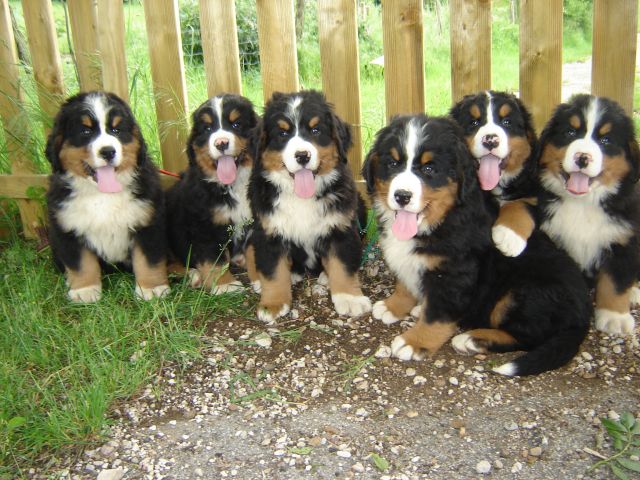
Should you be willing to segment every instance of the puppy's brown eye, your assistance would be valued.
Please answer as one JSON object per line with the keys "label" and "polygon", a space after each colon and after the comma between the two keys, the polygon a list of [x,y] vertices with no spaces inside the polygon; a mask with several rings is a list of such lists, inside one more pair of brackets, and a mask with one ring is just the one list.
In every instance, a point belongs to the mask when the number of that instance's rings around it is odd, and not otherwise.
{"label": "puppy's brown eye", "polygon": [[434,175],[436,172],[435,168],[432,165],[426,164],[422,166],[421,169],[424,174],[428,176]]}
{"label": "puppy's brown eye", "polygon": [[507,127],[511,125],[512,122],[511,121],[509,118],[504,118],[501,123],[502,123],[502,125]]}
{"label": "puppy's brown eye", "polygon": [[88,136],[92,134],[92,130],[90,128],[86,127],[84,128],[82,128],[80,133],[84,136]]}
{"label": "puppy's brown eye", "polygon": [[471,121],[470,125],[473,127],[479,126],[480,125],[480,121],[477,119],[475,119]]}
{"label": "puppy's brown eye", "polygon": [[610,137],[606,136],[604,136],[600,138],[600,143],[604,145],[610,144],[611,142],[611,141]]}
{"label": "puppy's brown eye", "polygon": [[116,136],[119,135],[120,131],[120,129],[115,127],[110,129],[111,134]]}
{"label": "puppy's brown eye", "polygon": [[282,129],[279,132],[279,136],[284,138],[290,136],[289,131]]}
{"label": "puppy's brown eye", "polygon": [[320,135],[321,131],[320,130],[318,127],[315,127],[311,128],[311,134],[315,136]]}
{"label": "puppy's brown eye", "polygon": [[233,122],[231,125],[231,127],[235,130],[239,129],[241,125],[240,124],[239,122]]}
{"label": "puppy's brown eye", "polygon": [[211,124],[205,124],[203,128],[204,132],[211,132],[213,129]]}
{"label": "puppy's brown eye", "polygon": [[565,135],[570,138],[572,138],[576,136],[577,135],[577,131],[573,128],[570,128],[566,130]]}

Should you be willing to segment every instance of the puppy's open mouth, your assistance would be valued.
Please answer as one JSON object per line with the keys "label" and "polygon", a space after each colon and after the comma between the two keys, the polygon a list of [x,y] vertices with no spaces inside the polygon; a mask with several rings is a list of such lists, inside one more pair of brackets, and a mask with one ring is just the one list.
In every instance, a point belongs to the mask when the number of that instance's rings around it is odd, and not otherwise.
{"label": "puppy's open mouth", "polygon": [[315,181],[316,173],[309,169],[303,168],[293,173],[289,172],[289,175],[293,178],[294,184],[294,191],[296,195],[302,198],[310,198],[314,196],[316,190]]}
{"label": "puppy's open mouth", "polygon": [[122,191],[123,187],[116,177],[116,168],[112,166],[107,166],[95,168],[84,162],[82,163],[86,174],[96,182],[100,192],[105,193],[116,193]]}
{"label": "puppy's open mouth", "polygon": [[500,158],[492,154],[488,154],[477,159],[478,163],[478,176],[482,190],[489,191],[498,185],[500,178],[501,172],[504,168],[506,163],[506,158]]}
{"label": "puppy's open mouth", "polygon": [[238,165],[241,154],[236,157],[224,155],[215,160],[214,163],[216,167],[217,175],[218,179],[225,185],[230,185],[235,181],[237,177],[237,173]]}
{"label": "puppy's open mouth", "polygon": [[566,190],[573,194],[578,195],[582,195],[588,193],[590,187],[595,177],[591,177],[581,172],[574,172],[568,173],[564,171],[561,171],[561,175],[565,182],[565,186]]}
{"label": "puppy's open mouth", "polygon": [[400,240],[408,240],[416,236],[418,232],[418,226],[424,218],[423,212],[429,206],[427,205],[421,212],[417,213],[411,212],[404,210],[395,210],[395,217],[391,229],[395,237]]}

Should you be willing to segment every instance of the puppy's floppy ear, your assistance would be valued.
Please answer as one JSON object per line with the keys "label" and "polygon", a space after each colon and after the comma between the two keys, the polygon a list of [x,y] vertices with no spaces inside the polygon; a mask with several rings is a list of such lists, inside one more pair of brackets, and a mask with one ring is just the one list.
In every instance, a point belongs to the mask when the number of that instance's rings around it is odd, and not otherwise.
{"label": "puppy's floppy ear", "polygon": [[628,143],[629,155],[629,160],[632,170],[632,178],[634,183],[638,181],[640,177],[640,148],[636,139],[634,138]]}
{"label": "puppy's floppy ear", "polygon": [[364,163],[363,164],[361,173],[366,182],[367,190],[369,194],[373,193],[375,184],[375,169],[379,158],[377,154],[373,148],[367,155]]}
{"label": "puppy's floppy ear", "polygon": [[518,107],[522,116],[524,120],[524,124],[527,138],[530,145],[535,146],[538,140],[535,130],[532,117],[528,109],[525,105],[524,102],[514,95],[511,96]]}
{"label": "puppy's floppy ear", "polygon": [[466,143],[461,139],[456,139],[454,147],[456,162],[456,172],[458,180],[458,204],[463,204],[467,199],[470,193],[475,189],[479,189],[475,161]]}
{"label": "puppy's floppy ear", "polygon": [[339,116],[332,112],[332,120],[334,127],[334,135],[339,151],[340,156],[344,163],[347,163],[347,153],[353,144],[350,125],[343,121]]}
{"label": "puppy's floppy ear", "polygon": [[57,173],[63,173],[63,167],[59,156],[64,140],[64,132],[66,128],[66,107],[67,104],[63,105],[55,117],[52,129],[47,139],[45,150],[45,155],[52,167],[52,172]]}

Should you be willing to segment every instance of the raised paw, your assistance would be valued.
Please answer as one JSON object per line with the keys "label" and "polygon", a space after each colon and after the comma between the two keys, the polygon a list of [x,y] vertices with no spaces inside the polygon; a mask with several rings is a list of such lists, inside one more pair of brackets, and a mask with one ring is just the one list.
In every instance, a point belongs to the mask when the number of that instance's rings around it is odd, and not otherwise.
{"label": "raised paw", "polygon": [[497,225],[492,228],[492,237],[495,245],[505,256],[514,257],[520,255],[527,245],[527,241],[521,237],[511,229],[502,225]]}
{"label": "raised paw", "polygon": [[70,289],[68,292],[68,297],[72,302],[77,303],[93,303],[98,301],[101,297],[101,285],[94,285],[90,286],[76,289]]}
{"label": "raised paw", "polygon": [[596,329],[605,333],[616,335],[628,335],[632,333],[635,326],[635,322],[633,317],[629,312],[621,313],[605,309],[597,309],[595,313],[595,323]]}
{"label": "raised paw", "polygon": [[264,322],[269,324],[274,323],[276,319],[285,315],[290,311],[290,307],[287,303],[282,305],[270,306],[263,305],[259,305],[257,312],[258,319]]}
{"label": "raised paw", "polygon": [[236,280],[229,283],[223,284],[213,285],[211,292],[213,295],[220,295],[226,293],[236,292],[242,290],[244,287],[240,281]]}
{"label": "raised paw", "polygon": [[360,295],[354,295],[343,293],[337,293],[332,295],[332,299],[336,312],[341,315],[353,316],[358,316],[371,311],[371,303],[368,297]]}
{"label": "raised paw", "polygon": [[170,287],[165,284],[150,288],[144,288],[139,285],[136,285],[135,294],[138,299],[145,300],[150,300],[154,298],[162,298],[170,293]]}
{"label": "raised paw", "polygon": [[477,345],[473,337],[467,333],[462,333],[452,338],[451,343],[452,347],[459,353],[465,355],[473,355],[477,353],[484,353],[485,349]]}
{"label": "raised paw", "polygon": [[412,360],[423,360],[426,354],[423,350],[413,346],[407,342],[403,335],[399,335],[394,338],[391,344],[391,354],[399,359],[405,361]]}
{"label": "raised paw", "polygon": [[374,319],[381,320],[384,324],[389,325],[397,322],[402,319],[397,317],[388,309],[385,301],[381,300],[376,302],[373,306],[372,311],[372,315]]}

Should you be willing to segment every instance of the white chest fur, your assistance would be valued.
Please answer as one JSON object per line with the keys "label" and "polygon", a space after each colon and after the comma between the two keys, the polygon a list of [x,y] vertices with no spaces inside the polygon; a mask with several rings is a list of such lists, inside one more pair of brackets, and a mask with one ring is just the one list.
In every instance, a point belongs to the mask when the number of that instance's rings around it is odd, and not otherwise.
{"label": "white chest fur", "polygon": [[414,252],[415,240],[399,240],[391,233],[390,229],[384,229],[381,234],[380,239],[380,244],[383,250],[385,260],[390,269],[396,276],[409,290],[413,294],[415,298],[422,298],[423,294],[421,290],[421,279],[425,268],[425,264],[417,259]]}
{"label": "white chest fur", "polygon": [[557,244],[564,248],[583,270],[587,271],[593,268],[598,268],[602,253],[614,243],[625,243],[630,237],[632,232],[630,226],[626,222],[614,221],[605,213],[599,204],[580,198],[566,198],[561,202],[557,202],[547,207],[547,213],[549,217],[541,227]]}
{"label": "white chest fur", "polygon": [[57,214],[57,219],[63,230],[68,232],[72,231],[87,242],[96,252],[99,256],[110,262],[121,262],[127,259],[132,245],[133,233],[141,226],[148,224],[152,214],[150,202],[135,198],[128,188],[118,193],[100,193],[93,181],[85,179],[72,179],[73,192],[69,198],[63,202]]}

